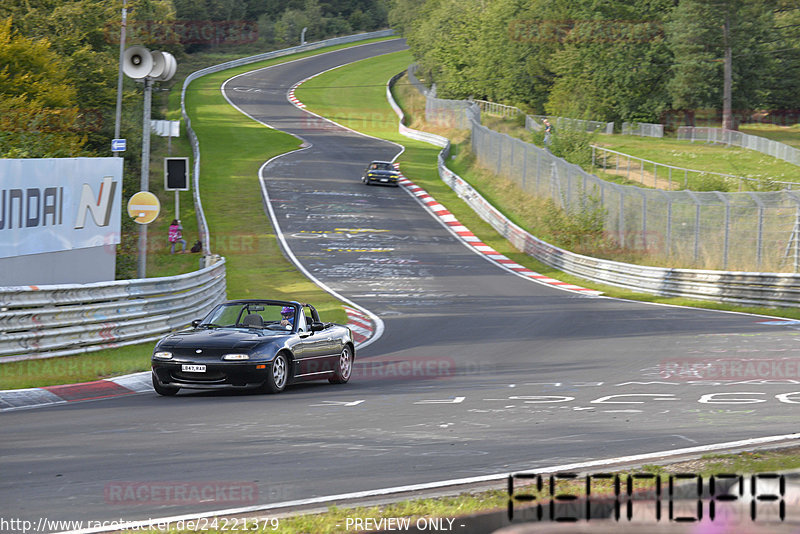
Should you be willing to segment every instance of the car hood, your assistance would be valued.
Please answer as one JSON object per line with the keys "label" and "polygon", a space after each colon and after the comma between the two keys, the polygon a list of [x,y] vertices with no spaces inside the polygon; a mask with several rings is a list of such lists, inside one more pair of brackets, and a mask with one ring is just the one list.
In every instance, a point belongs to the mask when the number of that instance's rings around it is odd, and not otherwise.
{"label": "car hood", "polygon": [[203,329],[186,331],[173,334],[163,339],[159,344],[159,348],[170,348],[174,349],[199,347],[211,349],[216,348],[244,349],[252,347],[262,342],[287,335],[283,333],[266,331],[261,332],[239,329],[227,328],[223,329]]}
{"label": "car hood", "polygon": [[368,174],[380,175],[395,176],[399,174],[397,171],[389,170],[370,170],[369,169]]}

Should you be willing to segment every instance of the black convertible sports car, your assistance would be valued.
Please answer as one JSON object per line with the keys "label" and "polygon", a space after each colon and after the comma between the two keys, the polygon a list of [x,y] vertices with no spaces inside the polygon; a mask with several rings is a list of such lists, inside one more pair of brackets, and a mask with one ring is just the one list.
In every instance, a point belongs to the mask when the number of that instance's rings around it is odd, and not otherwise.
{"label": "black convertible sports car", "polygon": [[370,185],[374,183],[381,184],[390,184],[395,186],[399,186],[398,181],[400,178],[400,174],[395,168],[393,163],[385,161],[372,161],[365,170],[361,180],[367,185]]}
{"label": "black convertible sports car", "polygon": [[174,395],[182,388],[209,389],[226,387],[241,388],[258,388],[266,392],[279,393],[290,383],[308,380],[327,379],[332,383],[344,383],[349,380],[355,356],[354,342],[350,329],[341,325],[321,322],[314,306],[291,301],[246,299],[229,301],[215,307],[204,319],[192,321],[192,329],[165,336],[156,345],[151,359],[153,387],[160,395]]}

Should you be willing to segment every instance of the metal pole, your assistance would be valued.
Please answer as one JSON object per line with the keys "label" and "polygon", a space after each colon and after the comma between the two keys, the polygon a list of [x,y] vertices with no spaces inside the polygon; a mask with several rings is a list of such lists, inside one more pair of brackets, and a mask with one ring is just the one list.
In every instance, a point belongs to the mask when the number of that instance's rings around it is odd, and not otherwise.
{"label": "metal pole", "polygon": [[[143,120],[142,153],[140,191],[149,191],[149,169],[150,147],[150,126],[151,108],[152,82],[149,77],[144,77],[144,101]],[[147,224],[141,224],[139,229],[137,278],[146,278],[147,246]]]}
{"label": "metal pole", "polygon": [[522,147],[523,160],[522,179],[522,186],[523,190],[526,190],[527,166],[529,154],[529,151],[526,145],[523,144]]}
{"label": "metal pole", "polygon": [[[118,73],[118,82],[116,106],[115,125],[115,131],[114,138],[116,139],[120,138],[121,120],[122,97],[123,87],[123,69],[124,53],[126,38],[127,0],[123,0],[122,16],[120,40],[120,47]],[[116,158],[120,156],[119,152],[113,152],[113,154]]]}
{"label": "metal pole", "polygon": [[654,188],[658,188],[657,181],[657,172],[658,164],[654,162]]}
{"label": "metal pole", "polygon": [[728,265],[729,247],[730,221],[730,201],[722,192],[716,192],[717,196],[725,203],[725,221],[724,232],[723,255],[723,269],[726,270]]}
{"label": "metal pole", "polygon": [[642,245],[645,252],[647,251],[647,194],[642,190]]}
{"label": "metal pole", "polygon": [[760,206],[758,210],[758,227],[756,249],[757,247],[757,270],[761,270],[762,256],[763,228],[764,209]]}

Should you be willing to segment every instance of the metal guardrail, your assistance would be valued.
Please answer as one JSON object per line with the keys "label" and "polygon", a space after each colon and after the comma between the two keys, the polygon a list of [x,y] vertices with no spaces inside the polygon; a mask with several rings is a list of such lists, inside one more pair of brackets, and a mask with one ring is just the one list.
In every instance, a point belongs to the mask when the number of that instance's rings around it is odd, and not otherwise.
{"label": "metal guardrail", "polygon": [[101,283],[40,286],[0,287],[0,363],[71,355],[155,340],[170,331],[184,327],[193,319],[202,317],[214,306],[224,300],[226,295],[225,260],[220,258],[216,263],[198,271],[177,276],[117,281]]}
{"label": "metal guardrail", "polygon": [[800,274],[784,273],[763,273],[664,268],[644,266],[594,258],[570,252],[538,239],[509,220],[465,181],[446,167],[445,163],[449,149],[449,140],[441,136],[413,130],[404,125],[404,116],[391,94],[391,86],[403,72],[392,78],[387,85],[387,98],[400,119],[399,133],[415,139],[426,141],[443,148],[438,157],[438,167],[440,178],[452,188],[475,212],[518,249],[541,262],[565,272],[591,281],[658,295],[717,301],[743,305],[774,307],[800,307]]}
{"label": "metal guardrail", "polygon": [[193,194],[206,266],[198,271],[177,276],[96,283],[42,286],[0,287],[0,363],[72,355],[156,340],[166,333],[187,326],[192,320],[203,316],[226,297],[225,260],[210,253],[208,228],[199,193],[200,146],[185,107],[186,90],[191,82],[205,75],[275,57],[373,38],[394,35],[392,29],[332,39],[240,59],[206,68],[190,74],[184,81],[181,98],[182,113],[192,147],[194,160]]}

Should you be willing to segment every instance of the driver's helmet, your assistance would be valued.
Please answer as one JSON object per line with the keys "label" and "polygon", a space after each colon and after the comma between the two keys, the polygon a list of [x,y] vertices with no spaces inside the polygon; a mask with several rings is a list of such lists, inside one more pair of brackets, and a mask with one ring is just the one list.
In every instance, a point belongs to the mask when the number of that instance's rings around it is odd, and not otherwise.
{"label": "driver's helmet", "polygon": [[294,316],[295,311],[293,307],[289,306],[284,306],[281,311],[281,315],[286,318],[289,318]]}

